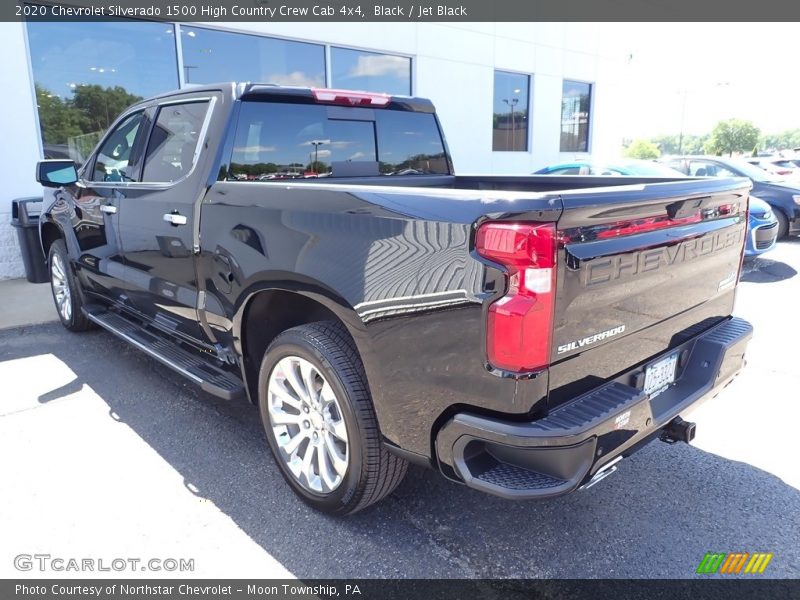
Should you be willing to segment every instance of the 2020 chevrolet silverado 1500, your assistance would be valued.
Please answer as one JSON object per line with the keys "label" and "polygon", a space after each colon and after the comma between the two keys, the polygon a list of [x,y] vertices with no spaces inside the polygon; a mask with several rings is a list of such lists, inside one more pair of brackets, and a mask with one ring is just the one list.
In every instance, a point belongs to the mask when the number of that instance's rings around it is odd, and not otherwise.
{"label": "2020 chevrolet silverado 1500", "polygon": [[316,508],[335,514],[352,513],[384,497],[400,483],[409,461],[438,469],[446,478],[507,498],[552,497],[594,484],[614,470],[616,462],[655,438],[690,441],[695,429],[678,415],[697,402],[718,393],[741,369],[752,326],[731,316],[744,245],[749,182],[739,179],[627,179],[624,185],[600,177],[456,176],[431,102],[422,99],[343,91],[250,84],[203,86],[142,101],[123,112],[79,171],[69,160],[41,161],[36,178],[51,190],[39,223],[58,315],[70,331],[102,326],[221,398],[246,397],[258,405],[275,462],[293,491]]}

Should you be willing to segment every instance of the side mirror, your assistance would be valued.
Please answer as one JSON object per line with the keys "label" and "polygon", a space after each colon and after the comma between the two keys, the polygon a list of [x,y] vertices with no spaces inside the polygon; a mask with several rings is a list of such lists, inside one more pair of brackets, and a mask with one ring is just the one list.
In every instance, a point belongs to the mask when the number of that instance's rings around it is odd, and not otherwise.
{"label": "side mirror", "polygon": [[46,187],[58,187],[75,183],[78,179],[76,164],[72,160],[58,159],[40,161],[37,165],[36,178],[39,183]]}

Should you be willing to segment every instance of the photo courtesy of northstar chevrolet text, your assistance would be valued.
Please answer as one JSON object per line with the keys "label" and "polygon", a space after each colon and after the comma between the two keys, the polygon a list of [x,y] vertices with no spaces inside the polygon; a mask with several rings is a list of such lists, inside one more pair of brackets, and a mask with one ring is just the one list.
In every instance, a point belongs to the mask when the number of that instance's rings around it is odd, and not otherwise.
{"label": "photo courtesy of northstar chevrolet text", "polygon": [[743,21],[663,23],[659,6],[601,15],[587,0],[582,22],[559,6],[330,2],[96,2],[41,0],[0,8],[0,50],[3,56],[6,193],[0,203],[0,429],[0,596],[33,598],[230,597],[490,597],[502,589],[564,597],[622,596],[643,585],[650,596],[679,584],[691,598],[800,592],[799,524],[775,515],[800,512],[796,387],[800,381],[788,343],[800,280],[800,113],[784,100],[800,88],[766,52],[789,55],[794,24],[762,22],[756,6],[728,17]]}

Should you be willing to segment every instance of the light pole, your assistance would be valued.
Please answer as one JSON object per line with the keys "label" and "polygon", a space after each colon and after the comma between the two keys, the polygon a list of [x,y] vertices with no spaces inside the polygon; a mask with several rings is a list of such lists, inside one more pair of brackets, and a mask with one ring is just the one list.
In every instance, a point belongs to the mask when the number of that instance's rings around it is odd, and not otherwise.
{"label": "light pole", "polygon": [[327,142],[324,140],[313,140],[309,143],[314,146],[314,161],[312,165],[312,169],[311,169],[314,174],[318,174],[316,170],[318,162],[318,150],[319,146],[324,144]]}
{"label": "light pole", "polygon": [[183,66],[184,72],[184,83],[190,83],[190,70],[199,68],[195,65],[185,65]]}
{"label": "light pole", "polygon": [[[510,99],[503,99],[503,102],[507,104],[510,108],[511,124],[511,150],[515,150],[515,131],[514,112],[514,108],[517,104],[520,98],[514,97]],[[514,90],[515,94],[519,92],[519,90]]]}

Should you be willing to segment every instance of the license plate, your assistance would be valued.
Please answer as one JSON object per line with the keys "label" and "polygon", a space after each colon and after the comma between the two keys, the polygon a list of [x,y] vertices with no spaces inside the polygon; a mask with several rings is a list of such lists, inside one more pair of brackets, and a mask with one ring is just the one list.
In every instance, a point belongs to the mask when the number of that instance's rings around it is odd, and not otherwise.
{"label": "license plate", "polygon": [[676,370],[678,357],[678,353],[674,353],[650,365],[646,368],[645,375],[644,392],[652,398],[666,390],[675,379]]}

